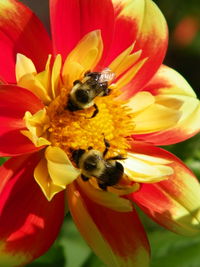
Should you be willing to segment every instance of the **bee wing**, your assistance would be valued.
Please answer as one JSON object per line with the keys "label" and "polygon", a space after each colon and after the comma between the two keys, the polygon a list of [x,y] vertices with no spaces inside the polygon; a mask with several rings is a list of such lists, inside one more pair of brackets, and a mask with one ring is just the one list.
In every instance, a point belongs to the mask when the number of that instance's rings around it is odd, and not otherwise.
{"label": "bee wing", "polygon": [[101,73],[101,74],[99,78],[99,83],[107,82],[112,81],[115,77],[115,73],[112,72],[109,68],[105,68]]}

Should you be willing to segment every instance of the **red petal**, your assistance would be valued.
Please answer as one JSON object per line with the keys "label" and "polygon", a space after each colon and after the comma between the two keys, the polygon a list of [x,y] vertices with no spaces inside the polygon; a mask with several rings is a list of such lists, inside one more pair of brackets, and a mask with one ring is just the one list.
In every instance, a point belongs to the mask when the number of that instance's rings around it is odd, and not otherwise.
{"label": "red petal", "polygon": [[158,71],[152,79],[143,90],[151,92],[155,97],[156,101],[161,104],[165,106],[181,112],[181,115],[175,126],[164,130],[145,134],[137,135],[132,136],[135,140],[144,141],[157,145],[167,145],[177,143],[185,140],[191,137],[200,131],[199,123],[200,119],[200,103],[191,87],[183,77],[179,73],[172,69],[166,66],[162,65]]}
{"label": "red petal", "polygon": [[3,78],[7,81],[12,83],[15,82],[15,70],[16,54],[21,53],[32,59],[38,70],[39,71],[43,70],[47,59],[47,55],[51,52],[51,42],[46,31],[44,27],[40,21],[32,12],[32,11],[18,1],[10,0],[6,0],[0,3],[0,63],[0,73]]}
{"label": "red petal", "polygon": [[118,212],[107,208],[91,201],[78,185],[74,183],[68,187],[68,197],[69,207],[74,220],[80,232],[94,251],[108,266],[147,267],[149,262],[149,247],[146,235],[134,208],[132,212]]}
{"label": "red petal", "polygon": [[43,254],[52,244],[56,238],[64,217],[64,193],[57,194],[51,202],[48,202],[33,177],[33,171],[40,159],[39,154],[32,154],[34,155],[14,158],[6,162],[0,169],[1,182],[0,185],[0,240],[0,262],[5,264],[1,266],[23,266],[29,262]]}
{"label": "red petal", "polygon": [[91,31],[99,29],[101,30],[102,35],[104,42],[104,51],[107,51],[110,44],[110,38],[112,38],[113,31],[114,17],[113,7],[110,0],[50,0],[50,6],[51,24],[53,40],[54,48],[54,54],[61,53],[64,58],[75,46],[84,35]]}
{"label": "red petal", "polygon": [[132,150],[137,153],[141,153],[153,156],[157,156],[171,161],[172,162],[169,166],[173,168],[174,174],[168,179],[164,181],[152,184],[141,184],[140,190],[128,196],[128,198],[134,200],[145,213],[158,223],[172,231],[173,231],[179,234],[188,235],[196,234],[200,232],[200,185],[192,172],[176,157],[170,153],[162,149],[149,145],[138,143],[140,144],[133,144]]}
{"label": "red petal", "polygon": [[[139,32],[139,26],[141,18],[142,18],[143,8],[138,8],[134,6],[133,2],[133,0],[131,4],[131,1],[112,0],[114,9],[115,28],[114,26],[113,30],[113,34],[109,38],[111,45],[108,55],[104,61],[104,65],[107,66],[123,51],[131,45],[132,45],[135,40],[136,40],[138,32]],[[129,14],[124,13],[123,14],[124,10],[131,10]],[[138,10],[135,13],[134,9]]]}
{"label": "red petal", "polygon": [[28,138],[21,134],[20,131],[25,128],[25,125],[23,119],[25,112],[29,111],[33,114],[44,107],[41,101],[31,92],[25,89],[13,85],[0,85],[0,123],[1,127],[0,130],[0,156],[6,156],[17,155],[31,152],[37,150],[37,149]]}
{"label": "red petal", "polygon": [[133,79],[124,89],[125,90],[124,97],[130,97],[146,83],[147,83],[157,70],[162,62],[166,52],[168,41],[168,35],[167,26],[164,18],[158,7],[151,0],[138,0],[134,1],[130,0],[112,0],[115,11],[115,30],[113,39],[110,39],[111,45],[109,53],[109,56],[103,64],[108,65],[113,59],[134,42],[135,42],[134,52],[141,49],[142,53],[140,60],[147,58],[147,60]]}

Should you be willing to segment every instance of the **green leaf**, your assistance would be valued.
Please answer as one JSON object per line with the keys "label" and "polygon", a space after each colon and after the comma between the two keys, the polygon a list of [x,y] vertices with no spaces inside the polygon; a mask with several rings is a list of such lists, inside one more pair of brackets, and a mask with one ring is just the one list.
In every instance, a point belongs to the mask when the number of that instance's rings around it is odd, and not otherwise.
{"label": "green leaf", "polygon": [[67,263],[64,267],[80,267],[88,258],[91,252],[90,248],[87,245],[83,239],[75,226],[75,225],[70,216],[69,217],[69,214],[64,222],[59,238],[59,242],[63,247],[66,260],[67,258]]}
{"label": "green leaf", "polygon": [[200,134],[197,135],[183,142],[179,143],[175,145],[167,146],[162,147],[165,149],[166,149],[175,154],[183,160],[187,160],[188,158],[199,159],[200,159]]}
{"label": "green leaf", "polygon": [[3,158],[4,157],[0,158],[0,165],[2,165],[8,158],[5,157]]}
{"label": "green leaf", "polygon": [[65,264],[66,259],[65,261],[64,250],[63,248],[57,241],[50,249],[48,252],[41,257],[37,259],[32,263],[27,265],[27,267],[54,267],[56,266],[63,267],[67,266]]}
{"label": "green leaf", "polygon": [[192,237],[186,237],[180,236],[165,230],[162,231],[156,231],[150,234],[149,236],[152,250],[152,254],[151,267],[189,267],[200,267],[200,236]]}
{"label": "green leaf", "polygon": [[100,260],[95,254],[91,253],[87,260],[85,262],[81,267],[105,267],[107,266],[103,264]]}
{"label": "green leaf", "polygon": [[198,178],[200,178],[200,159],[188,158],[189,159],[185,160],[185,164],[192,170],[197,177]]}
{"label": "green leaf", "polygon": [[199,178],[200,180],[200,133],[192,138],[189,139],[181,143],[178,143],[178,144],[165,147],[162,147],[167,150],[168,150],[177,156],[184,161],[185,164],[194,172],[198,179]]}

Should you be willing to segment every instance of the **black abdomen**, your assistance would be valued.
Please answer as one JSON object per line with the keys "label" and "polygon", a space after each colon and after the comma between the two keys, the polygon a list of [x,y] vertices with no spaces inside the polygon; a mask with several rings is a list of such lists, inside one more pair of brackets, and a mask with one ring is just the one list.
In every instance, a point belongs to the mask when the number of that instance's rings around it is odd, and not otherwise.
{"label": "black abdomen", "polygon": [[106,186],[112,186],[117,184],[122,177],[124,172],[124,169],[121,163],[117,162],[115,162],[115,165],[112,165],[112,164],[108,162],[107,164],[106,162],[106,166],[105,170],[98,179],[100,183]]}

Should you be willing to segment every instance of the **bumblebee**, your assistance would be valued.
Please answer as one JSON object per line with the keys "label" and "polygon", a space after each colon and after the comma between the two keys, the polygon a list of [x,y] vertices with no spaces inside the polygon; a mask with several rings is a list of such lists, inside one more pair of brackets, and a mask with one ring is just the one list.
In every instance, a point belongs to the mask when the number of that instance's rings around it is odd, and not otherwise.
{"label": "bumblebee", "polygon": [[69,95],[68,103],[66,108],[71,111],[74,111],[86,109],[92,106],[95,108],[94,112],[91,118],[95,117],[98,113],[99,111],[97,106],[93,101],[95,97],[100,96],[107,96],[110,92],[111,91],[108,87],[108,82],[114,79],[115,74],[111,72],[111,70],[107,68],[100,72],[91,72],[89,71],[85,73],[83,80],[78,80],[74,81],[72,89]]}
{"label": "bumblebee", "polygon": [[97,180],[99,188],[105,191],[107,190],[107,186],[113,186],[117,184],[123,176],[124,172],[124,168],[122,164],[117,161],[118,160],[122,160],[126,159],[123,156],[119,155],[105,159],[105,157],[108,151],[109,146],[110,146],[107,140],[105,140],[105,143],[106,147],[103,153],[97,150],[95,150],[91,147],[88,147],[88,150],[79,149],[72,152],[72,157],[77,166],[77,167],[81,169],[81,177],[84,181],[88,181],[91,177],[95,177]]}

